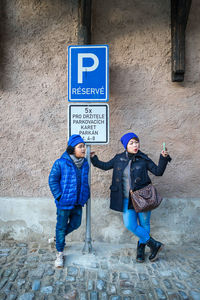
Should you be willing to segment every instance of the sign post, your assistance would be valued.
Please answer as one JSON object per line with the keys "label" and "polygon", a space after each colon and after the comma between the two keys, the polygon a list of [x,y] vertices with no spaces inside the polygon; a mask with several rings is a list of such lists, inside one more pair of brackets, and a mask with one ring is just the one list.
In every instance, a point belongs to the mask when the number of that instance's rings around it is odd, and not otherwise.
{"label": "sign post", "polygon": [[[90,151],[91,153],[90,145],[101,144],[109,144],[109,105],[101,102],[107,102],[109,97],[109,74],[108,51],[108,45],[95,45],[97,46],[86,45],[82,46],[68,46],[68,102],[90,102],[89,104],[68,104],[68,135],[69,137],[74,134],[79,134],[84,140],[86,144],[87,156],[89,167],[89,177],[88,179],[89,185],[91,188],[91,168]],[[91,239],[91,198],[87,201],[86,212],[86,225],[85,244],[83,249],[83,253],[93,253]],[[91,102],[98,102],[98,104],[92,103]]]}

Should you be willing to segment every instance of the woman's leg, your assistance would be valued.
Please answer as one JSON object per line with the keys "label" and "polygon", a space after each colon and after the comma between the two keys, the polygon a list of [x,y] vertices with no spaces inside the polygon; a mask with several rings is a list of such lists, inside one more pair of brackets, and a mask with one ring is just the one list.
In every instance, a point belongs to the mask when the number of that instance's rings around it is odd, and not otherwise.
{"label": "woman's leg", "polygon": [[123,219],[125,227],[137,236],[139,237],[142,242],[143,243],[145,244],[150,238],[148,231],[137,223],[138,214],[136,213],[134,209],[128,209],[128,207],[129,199],[124,199],[124,206]]}
{"label": "woman's leg", "polygon": [[[144,228],[149,235],[150,235],[150,223],[151,211],[147,211],[149,212],[144,212],[138,213],[139,225]],[[139,241],[139,244],[145,243],[144,242],[141,238]]]}

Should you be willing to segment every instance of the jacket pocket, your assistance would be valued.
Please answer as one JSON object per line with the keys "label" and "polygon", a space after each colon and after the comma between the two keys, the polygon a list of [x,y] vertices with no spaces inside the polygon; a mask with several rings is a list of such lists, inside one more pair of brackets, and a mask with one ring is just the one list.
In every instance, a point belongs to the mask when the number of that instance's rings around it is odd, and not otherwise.
{"label": "jacket pocket", "polygon": [[111,191],[118,191],[118,186],[115,186],[111,185],[110,188]]}

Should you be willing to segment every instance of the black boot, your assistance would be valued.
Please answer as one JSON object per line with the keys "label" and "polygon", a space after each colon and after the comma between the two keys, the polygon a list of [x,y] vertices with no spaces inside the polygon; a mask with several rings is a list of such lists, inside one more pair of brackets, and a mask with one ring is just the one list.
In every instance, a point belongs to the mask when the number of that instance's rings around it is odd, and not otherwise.
{"label": "black boot", "polygon": [[138,241],[137,248],[137,252],[136,261],[141,263],[145,261],[145,247],[146,245],[141,243],[140,245]]}
{"label": "black boot", "polygon": [[155,261],[157,257],[158,253],[158,252],[162,250],[164,245],[158,241],[154,240],[151,236],[147,243],[148,247],[149,246],[151,250],[151,255],[149,256],[149,260],[151,261]]}

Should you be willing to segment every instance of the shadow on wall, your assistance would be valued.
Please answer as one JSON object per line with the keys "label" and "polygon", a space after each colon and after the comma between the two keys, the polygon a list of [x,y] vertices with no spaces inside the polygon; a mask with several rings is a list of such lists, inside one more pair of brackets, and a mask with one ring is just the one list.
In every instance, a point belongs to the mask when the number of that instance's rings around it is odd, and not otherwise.
{"label": "shadow on wall", "polygon": [[76,0],[72,0],[68,1],[64,0],[57,0],[56,2],[52,0],[40,1],[37,0],[33,1],[23,1],[19,0],[15,1],[11,0],[8,1],[2,0],[0,2],[0,72],[1,76],[0,89],[5,90],[12,88],[12,84],[13,78],[19,76],[17,75],[24,71],[22,66],[21,68],[22,60],[28,59],[29,53],[27,45],[31,44],[31,47],[38,47],[38,44],[44,44],[43,49],[44,61],[47,52],[53,51],[48,44],[48,37],[55,32],[58,28],[66,33],[66,39],[61,41],[58,34],[53,35],[53,39],[57,38],[57,43],[65,44],[67,40],[68,28],[67,23],[70,18],[78,17],[78,4]]}

